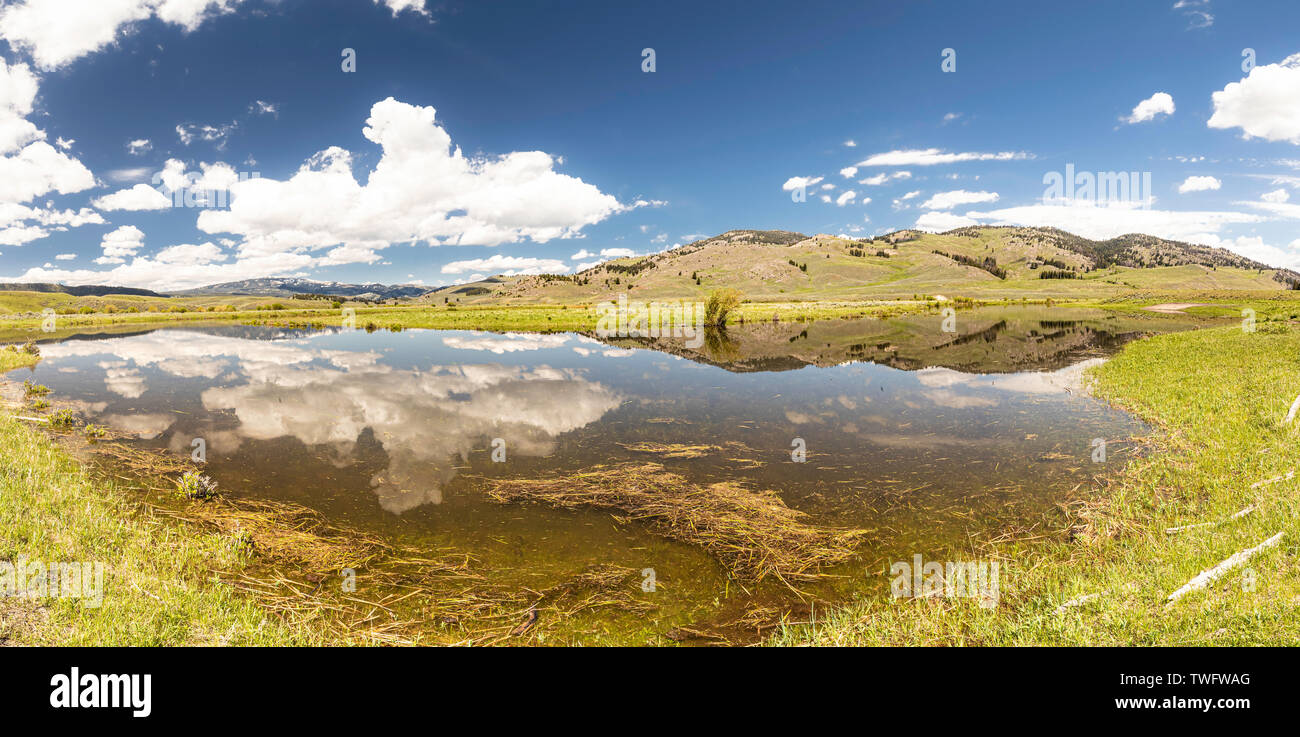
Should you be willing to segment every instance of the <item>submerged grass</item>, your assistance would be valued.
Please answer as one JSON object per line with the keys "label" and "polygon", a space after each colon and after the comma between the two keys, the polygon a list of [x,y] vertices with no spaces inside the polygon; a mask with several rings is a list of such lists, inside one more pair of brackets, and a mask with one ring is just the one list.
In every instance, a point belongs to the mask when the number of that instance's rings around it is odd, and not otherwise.
{"label": "submerged grass", "polygon": [[[1300,420],[1286,422],[1287,412],[1300,390],[1300,326],[1278,320],[1260,323],[1255,333],[1232,327],[1164,335],[1135,342],[1093,372],[1095,393],[1140,415],[1159,429],[1145,453],[1089,493],[1068,504],[1070,522],[1048,542],[1002,541],[955,556],[969,560],[971,555],[1002,562],[1000,605],[984,610],[972,599],[890,599],[885,576],[880,595],[822,613],[807,622],[782,628],[771,640],[776,644],[1094,645],[1293,644],[1300,630],[1300,472],[1300,442]],[[1280,533],[1282,540],[1210,585],[1169,604],[1169,595],[1207,569]],[[1166,529],[1207,522],[1216,523],[1169,534]]]}
{"label": "submerged grass", "polygon": [[534,502],[560,508],[591,508],[617,510],[662,536],[703,547],[734,576],[744,581],[760,581],[770,576],[785,582],[818,578],[818,568],[850,560],[865,532],[822,527],[807,523],[805,514],[788,507],[777,494],[769,490],[752,490],[731,481],[701,486],[654,463],[597,467],[577,474],[533,479],[512,479],[488,481],[485,491],[491,499],[503,503]]}

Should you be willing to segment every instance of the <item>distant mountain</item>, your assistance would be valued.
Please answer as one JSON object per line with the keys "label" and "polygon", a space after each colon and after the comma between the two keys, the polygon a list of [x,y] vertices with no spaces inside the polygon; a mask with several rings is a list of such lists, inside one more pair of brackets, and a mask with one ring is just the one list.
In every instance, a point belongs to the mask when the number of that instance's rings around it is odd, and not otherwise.
{"label": "distant mountain", "polygon": [[112,294],[121,295],[155,297],[163,297],[167,295],[144,289],[116,286],[69,286],[51,283],[0,283],[0,291],[18,291],[48,293],[62,293],[74,296],[103,296]]}
{"label": "distant mountain", "polygon": [[361,284],[350,284],[335,282],[324,282],[299,278],[261,278],[210,285],[195,289],[173,292],[173,296],[248,295],[259,296],[290,297],[295,295],[314,294],[376,300],[398,299],[420,297],[434,290],[418,285],[387,285],[375,283]]}

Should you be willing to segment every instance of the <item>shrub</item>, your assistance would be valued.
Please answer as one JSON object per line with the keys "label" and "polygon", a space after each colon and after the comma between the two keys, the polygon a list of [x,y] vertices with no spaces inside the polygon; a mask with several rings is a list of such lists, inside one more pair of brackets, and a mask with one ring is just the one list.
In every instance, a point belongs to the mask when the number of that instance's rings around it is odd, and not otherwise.
{"label": "shrub", "polygon": [[709,295],[705,308],[705,324],[713,326],[724,326],[730,311],[741,303],[741,295],[739,291],[732,288],[714,289]]}

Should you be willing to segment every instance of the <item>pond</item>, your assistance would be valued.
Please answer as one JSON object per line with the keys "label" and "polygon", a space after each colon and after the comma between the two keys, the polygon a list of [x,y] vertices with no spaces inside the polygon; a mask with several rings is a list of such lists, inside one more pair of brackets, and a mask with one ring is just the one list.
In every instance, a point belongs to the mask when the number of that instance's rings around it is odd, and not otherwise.
{"label": "pond", "polygon": [[[1186,315],[1120,314],[1094,309],[1014,307],[959,311],[955,332],[945,332],[937,312],[896,318],[736,325],[692,348],[677,340],[598,339],[592,335],[417,331],[300,330],[245,326],[172,326],[126,334],[83,334],[41,344],[44,361],[8,377],[49,385],[56,405],[72,406],[85,420],[129,435],[135,443],[187,457],[201,439],[208,474],[227,495],[301,503],[340,523],[423,549],[465,552],[497,585],[542,590],[595,564],[623,566],[639,573],[627,584],[646,611],[586,611],[566,622],[563,637],[572,642],[655,642],[675,628],[723,628],[758,611],[802,614],[809,602],[888,594],[890,561],[969,559],[983,542],[1004,535],[1060,529],[1060,500],[1124,463],[1144,425],[1078,390],[1081,372],[1136,337],[1206,324]],[[719,551],[744,537],[706,544],[674,530],[659,510],[562,502],[559,494],[603,478],[613,485],[640,483],[648,476],[672,478],[706,496],[720,489],[769,490],[811,530],[859,529],[850,556],[830,560],[818,580],[754,574]],[[516,493],[541,479],[556,496]],[[1098,462],[1097,438],[1105,441],[1105,462]]]}

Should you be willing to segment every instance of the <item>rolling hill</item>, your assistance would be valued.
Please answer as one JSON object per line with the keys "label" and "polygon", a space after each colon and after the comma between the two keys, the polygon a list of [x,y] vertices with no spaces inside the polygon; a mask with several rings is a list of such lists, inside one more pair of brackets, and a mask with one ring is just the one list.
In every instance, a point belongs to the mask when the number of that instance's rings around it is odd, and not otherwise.
{"label": "rolling hill", "polygon": [[718,287],[733,287],[753,301],[894,299],[933,294],[987,298],[1112,296],[1135,290],[1284,290],[1300,285],[1300,274],[1270,267],[1228,251],[1142,235],[1128,235],[1105,241],[1094,241],[1051,228],[986,227],[960,229],[938,234],[907,230],[868,239],[774,231],[736,230],[653,255],[608,261],[576,274],[500,277],[434,290],[421,299],[431,301],[529,303],[602,301],[624,293],[631,299],[702,298]]}

